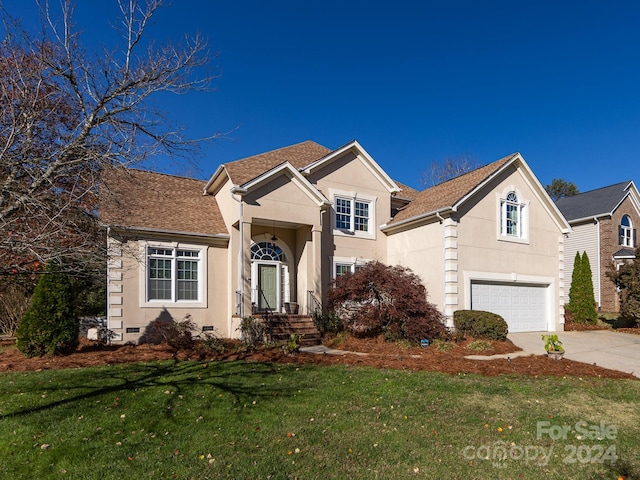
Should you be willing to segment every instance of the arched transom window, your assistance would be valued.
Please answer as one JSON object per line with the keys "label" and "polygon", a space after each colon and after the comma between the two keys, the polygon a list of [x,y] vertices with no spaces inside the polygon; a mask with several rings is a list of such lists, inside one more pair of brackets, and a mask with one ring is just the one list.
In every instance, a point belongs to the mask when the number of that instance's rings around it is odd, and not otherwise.
{"label": "arched transom window", "polygon": [[259,243],[255,243],[251,248],[251,259],[254,260],[281,261],[285,261],[284,254],[281,248],[275,244],[270,242],[261,242]]}
{"label": "arched transom window", "polygon": [[619,245],[629,247],[634,247],[635,240],[634,237],[634,231],[631,219],[628,215],[624,215],[621,220],[619,227]]}
{"label": "arched transom window", "polygon": [[507,194],[505,199],[501,201],[501,235],[513,237],[523,237],[523,205],[519,200],[518,195],[513,190]]}

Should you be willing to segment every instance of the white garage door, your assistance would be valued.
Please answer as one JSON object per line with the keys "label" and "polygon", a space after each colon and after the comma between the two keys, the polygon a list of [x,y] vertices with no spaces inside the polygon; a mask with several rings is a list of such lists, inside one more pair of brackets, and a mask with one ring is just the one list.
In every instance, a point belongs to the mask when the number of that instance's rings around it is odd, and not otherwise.
{"label": "white garage door", "polygon": [[476,310],[484,310],[501,315],[508,324],[509,332],[523,332],[548,331],[546,300],[547,285],[529,285],[502,283],[473,282],[471,286],[471,309]]}

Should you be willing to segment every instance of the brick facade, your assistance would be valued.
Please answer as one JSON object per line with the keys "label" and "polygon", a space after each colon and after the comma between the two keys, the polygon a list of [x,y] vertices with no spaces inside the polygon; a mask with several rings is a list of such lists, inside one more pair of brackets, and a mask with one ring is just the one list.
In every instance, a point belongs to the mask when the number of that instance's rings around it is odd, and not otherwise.
{"label": "brick facade", "polygon": [[[613,259],[613,254],[624,247],[619,243],[618,230],[621,220],[624,215],[628,215],[631,219],[635,231],[640,225],[640,216],[634,206],[630,198],[626,197],[622,203],[614,212],[610,219],[601,219],[600,224],[600,257],[601,261],[600,266],[601,290],[601,310],[605,312],[619,312],[619,298],[614,284],[608,277],[606,273],[615,267]],[[592,264],[591,267],[593,271],[597,266]]]}

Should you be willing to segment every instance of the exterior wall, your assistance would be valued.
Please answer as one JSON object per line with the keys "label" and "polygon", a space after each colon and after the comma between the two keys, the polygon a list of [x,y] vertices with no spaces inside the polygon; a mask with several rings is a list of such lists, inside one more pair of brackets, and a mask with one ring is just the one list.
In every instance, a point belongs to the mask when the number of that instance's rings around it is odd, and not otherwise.
{"label": "exterior wall", "polygon": [[595,299],[599,307],[602,305],[601,300],[600,286],[601,282],[601,274],[598,266],[601,264],[600,258],[600,234],[601,224],[594,221],[572,226],[573,230],[565,240],[564,260],[565,270],[563,304],[569,303],[569,296],[575,257],[577,252],[586,252],[591,265]]}
{"label": "exterior wall", "polygon": [[[431,223],[390,235],[387,240],[388,250],[388,264],[396,264],[408,267],[421,278],[427,290],[428,301],[436,305],[441,312],[445,312],[445,282],[443,277],[445,271],[444,238],[444,226],[437,219]],[[454,271],[449,273],[455,275]]]}
{"label": "exterior wall", "polygon": [[[189,314],[198,327],[213,326],[216,332],[225,337],[235,336],[230,328],[229,318],[226,314],[230,297],[228,289],[227,272],[227,248],[201,244],[207,255],[203,270],[203,298],[200,306],[185,306],[175,302],[155,302],[152,306],[146,303],[144,297],[146,279],[145,256],[146,241],[142,240],[115,239],[111,237],[108,242],[113,255],[109,265],[109,300],[108,317],[109,327],[116,335],[113,341],[138,343],[150,323],[157,319],[168,319],[181,320]],[[183,241],[166,237],[149,240],[155,243],[161,242],[169,244],[173,243],[195,245],[193,240]],[[139,329],[139,333],[127,333],[127,329]]]}
{"label": "exterior wall", "polygon": [[[389,221],[391,209],[391,196],[389,192],[376,176],[371,172],[362,159],[352,153],[347,153],[342,157],[335,160],[308,178],[323,194],[326,198],[333,202],[333,195],[338,194],[347,194],[353,197],[372,198],[375,211],[372,228],[373,235],[369,238],[364,238],[353,235],[342,235],[332,229],[335,224],[335,214],[333,210],[326,215],[324,221],[324,241],[333,242],[333,246],[322,259],[333,263],[333,258],[353,259],[353,261],[367,261],[376,260],[387,263],[387,237],[379,231],[379,226]],[[330,281],[333,275],[332,270],[327,278],[325,273],[324,283]]]}
{"label": "exterior wall", "polygon": [[[601,309],[606,312],[615,312],[619,311],[618,295],[615,285],[605,274],[609,269],[614,268],[613,258],[613,254],[623,247],[619,245],[618,232],[618,228],[624,215],[629,215],[632,222],[633,228],[637,231],[640,224],[640,215],[629,197],[626,197],[619,207],[614,212],[610,219],[605,219],[600,222],[600,235],[601,239],[600,250],[600,256],[601,262],[598,269],[599,275],[601,279],[600,285]],[[593,264],[591,270],[595,270]]]}
{"label": "exterior wall", "polygon": [[[458,308],[469,308],[471,304],[471,280],[482,280],[547,285],[548,325],[549,331],[562,329],[563,318],[561,277],[563,269],[563,236],[556,223],[541,201],[537,191],[519,170],[509,169],[501,179],[497,179],[476,195],[476,201],[467,203],[457,214],[458,226],[457,230]],[[524,239],[506,239],[500,236],[500,200],[510,191],[516,191],[520,201],[525,203],[524,213],[526,234]]]}

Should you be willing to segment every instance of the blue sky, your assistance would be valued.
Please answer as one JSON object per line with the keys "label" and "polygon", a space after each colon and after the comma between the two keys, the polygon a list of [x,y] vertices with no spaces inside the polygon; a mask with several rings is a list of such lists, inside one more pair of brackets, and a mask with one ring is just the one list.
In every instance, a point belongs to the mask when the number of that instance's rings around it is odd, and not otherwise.
{"label": "blue sky", "polygon": [[[575,182],[582,192],[628,179],[639,181],[638,156],[640,143],[640,2],[622,1],[433,1],[242,1],[176,0],[159,14],[149,34],[158,41],[179,39],[185,32],[200,32],[208,37],[221,76],[214,81],[215,91],[167,99],[164,107],[168,117],[185,126],[189,137],[201,137],[217,132],[230,132],[227,138],[204,146],[196,167],[160,159],[153,168],[162,171],[206,178],[222,163],[310,139],[334,149],[355,138],[394,179],[421,189],[421,178],[433,161],[465,155],[485,164],[519,150],[543,185],[558,177]],[[78,0],[76,19],[88,46],[110,41],[109,23],[115,18],[115,0]],[[34,10],[30,0],[4,0],[5,8],[31,22]]]}

